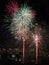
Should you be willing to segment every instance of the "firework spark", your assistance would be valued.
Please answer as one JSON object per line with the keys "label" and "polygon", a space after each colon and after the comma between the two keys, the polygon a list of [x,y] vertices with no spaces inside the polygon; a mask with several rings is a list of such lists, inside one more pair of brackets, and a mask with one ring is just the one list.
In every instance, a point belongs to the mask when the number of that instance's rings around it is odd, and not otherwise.
{"label": "firework spark", "polygon": [[33,37],[35,43],[38,42],[40,42],[40,36],[36,34],[34,34]]}

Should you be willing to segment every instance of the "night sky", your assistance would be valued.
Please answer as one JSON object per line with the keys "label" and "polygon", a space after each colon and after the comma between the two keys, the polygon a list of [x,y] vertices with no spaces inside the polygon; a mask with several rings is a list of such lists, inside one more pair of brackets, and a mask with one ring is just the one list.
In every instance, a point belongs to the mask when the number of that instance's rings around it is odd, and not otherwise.
{"label": "night sky", "polygon": [[[37,15],[36,15],[36,22],[38,22],[41,26],[45,26],[46,31],[47,30],[47,32],[45,36],[46,37],[46,35],[49,36],[49,3],[48,0],[17,0],[19,2],[19,7],[22,3],[27,2],[29,6],[30,5],[32,7],[32,9],[34,9],[37,12]],[[14,38],[10,33],[6,27],[6,26],[4,26],[6,24],[9,25],[10,23],[7,23],[4,21],[4,19],[7,14],[7,12],[5,12],[6,9],[5,9],[6,4],[11,0],[0,0],[0,48],[2,48],[2,47],[16,47],[16,45],[14,45],[16,41]],[[45,38],[46,39],[46,42],[48,45],[49,41],[48,41],[49,37]],[[15,1],[16,1],[16,0]],[[14,42],[14,43],[13,43]]]}

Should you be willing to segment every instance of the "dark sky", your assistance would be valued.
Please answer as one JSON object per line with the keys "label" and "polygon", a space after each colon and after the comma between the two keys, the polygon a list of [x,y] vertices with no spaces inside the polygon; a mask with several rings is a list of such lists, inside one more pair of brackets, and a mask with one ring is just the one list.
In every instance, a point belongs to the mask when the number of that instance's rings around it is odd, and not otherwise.
{"label": "dark sky", "polygon": [[[46,25],[48,28],[49,30],[49,4],[48,0],[17,0],[18,1],[20,5],[25,2],[28,2],[28,6],[29,4],[36,12],[37,10],[37,13],[36,18],[39,24],[46,24]],[[5,11],[5,7],[8,1],[11,1],[9,0],[0,0],[0,47],[4,47],[5,46],[6,48],[6,43],[8,46],[9,42],[12,43],[12,38],[13,39],[10,35],[11,35],[7,29],[2,26],[5,24],[6,24],[3,20],[6,13]],[[16,40],[13,40],[13,41],[14,42]],[[8,39],[9,39],[9,40],[8,41]],[[11,40],[10,41],[10,39],[11,39]],[[14,45],[14,44],[13,43],[13,45]],[[15,0],[15,1],[16,1],[16,0]]]}

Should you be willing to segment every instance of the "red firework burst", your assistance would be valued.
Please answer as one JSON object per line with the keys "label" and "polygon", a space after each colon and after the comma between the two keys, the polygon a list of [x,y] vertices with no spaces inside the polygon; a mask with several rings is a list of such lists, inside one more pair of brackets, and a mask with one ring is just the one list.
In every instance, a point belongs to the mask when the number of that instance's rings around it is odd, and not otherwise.
{"label": "red firework burst", "polygon": [[32,15],[29,17],[33,17],[34,18],[36,14],[36,11],[34,10],[30,10],[29,13],[30,14]]}
{"label": "red firework burst", "polygon": [[17,11],[18,9],[18,2],[14,1],[10,1],[6,6],[6,10],[7,12],[12,14],[13,13]]}

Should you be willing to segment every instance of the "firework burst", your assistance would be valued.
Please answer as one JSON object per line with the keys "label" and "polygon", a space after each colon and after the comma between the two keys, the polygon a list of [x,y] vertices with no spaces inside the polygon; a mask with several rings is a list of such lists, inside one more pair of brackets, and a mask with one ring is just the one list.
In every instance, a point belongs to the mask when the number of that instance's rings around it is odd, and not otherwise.
{"label": "firework burst", "polygon": [[35,27],[34,33],[32,33],[33,39],[35,44],[36,50],[36,65],[38,62],[38,51],[39,47],[38,49],[39,45],[40,41],[41,43],[42,36],[40,35],[39,26],[37,23]]}
{"label": "firework burst", "polygon": [[18,10],[18,2],[12,1],[10,1],[6,6],[6,10],[7,12],[12,14],[13,13]]}
{"label": "firework burst", "polygon": [[26,34],[27,34],[29,30],[29,26],[32,26],[32,22],[31,22],[34,17],[35,14],[33,10],[29,9],[31,8],[27,6],[24,6],[22,7],[15,13],[14,14],[11,25],[11,33],[13,33],[16,37],[17,33],[19,35],[26,36]]}
{"label": "firework burst", "polygon": [[25,42],[28,38],[28,32],[30,31],[30,27],[29,29],[30,25],[32,28],[32,22],[31,22],[34,17],[34,13],[35,14],[28,6],[24,6],[22,7],[15,13],[14,14],[11,25],[11,33],[14,34],[14,35],[17,40],[17,36],[22,38],[23,42],[23,60],[24,62],[25,54]]}

